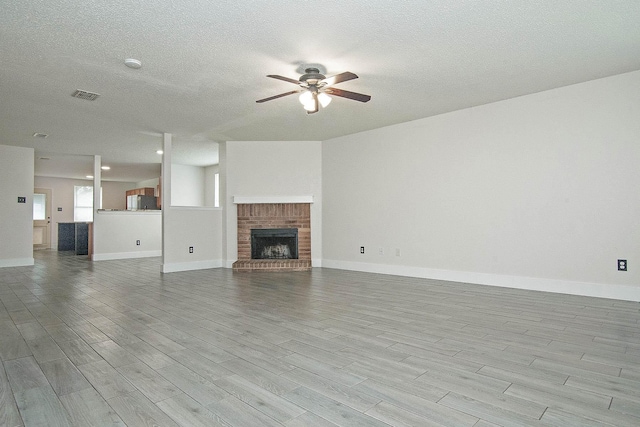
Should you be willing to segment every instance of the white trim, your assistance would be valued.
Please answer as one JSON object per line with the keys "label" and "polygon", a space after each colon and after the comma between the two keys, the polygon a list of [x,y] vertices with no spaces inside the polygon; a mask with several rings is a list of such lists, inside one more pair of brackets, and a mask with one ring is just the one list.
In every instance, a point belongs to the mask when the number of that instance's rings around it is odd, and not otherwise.
{"label": "white trim", "polygon": [[179,211],[177,210],[188,211],[213,211],[222,210],[222,208],[220,207],[206,206],[169,206],[167,209]]}
{"label": "white trim", "polygon": [[579,282],[575,281],[515,276],[444,270],[416,267],[330,260],[323,259],[322,264],[324,268],[330,268],[412,277],[468,283],[501,287],[559,293],[592,297],[596,297],[640,302],[640,286]]}
{"label": "white trim", "polygon": [[132,252],[110,253],[104,253],[98,254],[94,253],[92,256],[92,261],[103,261],[107,260],[128,259],[142,258],[153,257],[159,257],[163,254],[161,250],[154,250],[152,251],[140,251]]}
{"label": "white trim", "polygon": [[4,259],[0,259],[0,268],[9,267],[30,266],[34,265],[34,258],[32,257],[30,258],[26,258]]}
{"label": "white trim", "polygon": [[313,203],[313,195],[305,195],[301,196],[233,196],[233,204],[264,204],[287,203]]}
{"label": "white trim", "polygon": [[159,210],[106,210],[100,209],[97,211],[98,215],[161,215],[163,211]]}
{"label": "white trim", "polygon": [[166,273],[186,271],[219,268],[223,266],[223,261],[219,259],[220,260],[208,260],[188,262],[162,264],[162,273]]}

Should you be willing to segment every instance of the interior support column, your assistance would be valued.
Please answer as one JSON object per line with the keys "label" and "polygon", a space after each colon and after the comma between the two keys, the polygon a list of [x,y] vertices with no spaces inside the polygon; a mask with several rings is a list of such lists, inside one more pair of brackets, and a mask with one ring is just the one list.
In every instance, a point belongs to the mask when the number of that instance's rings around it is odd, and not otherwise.
{"label": "interior support column", "polygon": [[163,153],[161,171],[161,190],[162,204],[161,208],[162,212],[162,254],[161,271],[163,271],[165,260],[165,255],[166,251],[165,244],[165,236],[167,232],[167,212],[169,211],[171,204],[171,160],[172,138],[172,134],[168,133],[163,133]]}
{"label": "interior support column", "polygon": [[88,258],[92,261],[93,254],[93,250],[95,243],[95,231],[94,227],[97,214],[97,210],[101,208],[101,155],[94,155],[93,180],[93,222],[89,226]]}

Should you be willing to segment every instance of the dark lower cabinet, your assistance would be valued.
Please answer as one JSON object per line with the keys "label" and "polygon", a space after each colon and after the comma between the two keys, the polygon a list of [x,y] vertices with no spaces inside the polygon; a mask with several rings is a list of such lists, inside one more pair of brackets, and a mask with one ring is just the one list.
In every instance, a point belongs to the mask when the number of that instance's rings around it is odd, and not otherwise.
{"label": "dark lower cabinet", "polygon": [[58,251],[66,251],[75,250],[75,223],[58,223]]}
{"label": "dark lower cabinet", "polygon": [[88,238],[89,232],[88,234],[89,223],[76,223],[75,226],[76,233],[75,234],[75,247],[76,255],[88,255]]}
{"label": "dark lower cabinet", "polygon": [[75,251],[76,255],[88,255],[88,233],[89,223],[77,223],[58,223],[58,251]]}

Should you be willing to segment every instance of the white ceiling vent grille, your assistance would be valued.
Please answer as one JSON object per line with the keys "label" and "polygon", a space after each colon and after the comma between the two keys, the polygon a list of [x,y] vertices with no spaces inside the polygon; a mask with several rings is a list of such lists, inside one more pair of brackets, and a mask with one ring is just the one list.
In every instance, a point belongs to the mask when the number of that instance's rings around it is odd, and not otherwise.
{"label": "white ceiling vent grille", "polygon": [[86,100],[93,101],[99,97],[100,96],[99,94],[77,89],[72,95],[73,97]]}

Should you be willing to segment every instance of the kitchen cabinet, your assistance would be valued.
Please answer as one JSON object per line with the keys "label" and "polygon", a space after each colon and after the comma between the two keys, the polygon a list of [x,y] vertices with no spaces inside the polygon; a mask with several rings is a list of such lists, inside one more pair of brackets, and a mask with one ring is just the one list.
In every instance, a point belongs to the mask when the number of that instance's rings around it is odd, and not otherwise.
{"label": "kitchen cabinet", "polygon": [[89,223],[82,223],[78,222],[70,223],[62,223],[58,222],[58,251],[75,251],[76,255],[88,255],[89,245]]}
{"label": "kitchen cabinet", "polygon": [[75,241],[76,237],[75,228],[75,223],[58,223],[58,251],[64,251],[75,250]]}
{"label": "kitchen cabinet", "polygon": [[140,188],[129,190],[126,191],[126,196],[134,195],[155,196],[155,189],[152,187],[143,187],[145,188]]}
{"label": "kitchen cabinet", "polygon": [[159,183],[157,186],[157,205],[158,209],[161,209],[162,207],[162,177],[159,178]]}

